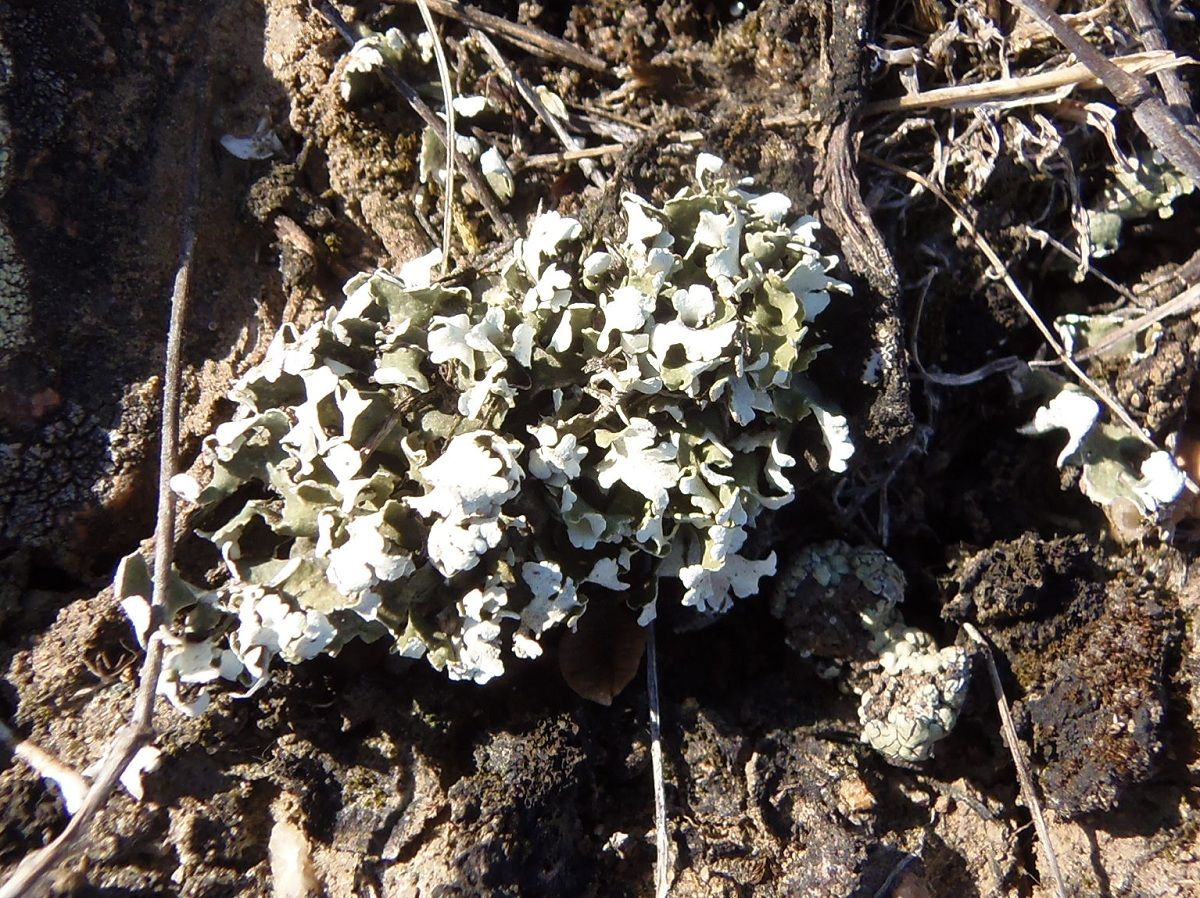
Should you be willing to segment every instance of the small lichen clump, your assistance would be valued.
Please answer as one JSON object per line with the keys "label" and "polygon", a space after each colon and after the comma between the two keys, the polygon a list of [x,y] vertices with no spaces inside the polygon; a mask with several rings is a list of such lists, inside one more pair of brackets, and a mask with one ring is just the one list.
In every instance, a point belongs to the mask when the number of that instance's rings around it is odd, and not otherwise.
{"label": "small lichen clump", "polygon": [[[951,732],[968,691],[971,656],[955,645],[939,650],[930,635],[906,625],[896,607],[904,599],[905,577],[888,555],[876,549],[852,547],[840,541],[828,541],[805,547],[778,580],[771,602],[772,612],[790,628],[789,643],[808,654],[836,654],[835,660],[852,664],[851,684],[860,697],[859,715],[863,740],[891,761],[911,763],[929,759],[936,743]],[[838,631],[832,640],[819,634],[824,627]],[[794,632],[801,625],[807,632]]]}
{"label": "small lichen clump", "polygon": [[225,557],[231,580],[215,591],[194,591],[178,612],[192,638],[170,677],[200,679],[230,672],[257,685],[274,655],[291,662],[338,649],[354,636],[391,636],[399,653],[426,659],[453,678],[484,682],[504,672],[504,644],[518,657],[535,657],[546,630],[575,620],[597,595],[624,594],[648,622],[656,610],[646,573],[681,581],[684,605],[720,613],[775,571],[775,559],[741,554],[756,519],[795,497],[785,470],[796,463],[784,450],[795,423],[815,410],[838,469],[849,453],[844,419],[824,407],[803,372],[821,347],[810,335],[810,323],[844,286],[827,273],[835,262],[814,248],[815,219],[789,217],[790,201],[779,193],[758,194],[721,176],[719,159],[701,156],[695,183],[658,208],[629,193],[622,200],[628,235],[616,246],[585,254],[580,223],[552,212],[538,216],[497,274],[460,288],[429,283],[435,255],[349,281],[345,303],[303,334],[285,326],[267,356],[231,390],[240,412],[205,441],[213,476],[204,488],[187,476],[176,480],[178,491],[215,511],[210,538]]}
{"label": "small lichen clump", "polygon": [[1113,254],[1119,249],[1123,221],[1140,219],[1156,213],[1163,219],[1172,217],[1174,200],[1192,193],[1197,185],[1153,149],[1128,160],[1129,168],[1117,161],[1110,169],[1110,178],[1085,216],[1093,256],[1098,258]]}

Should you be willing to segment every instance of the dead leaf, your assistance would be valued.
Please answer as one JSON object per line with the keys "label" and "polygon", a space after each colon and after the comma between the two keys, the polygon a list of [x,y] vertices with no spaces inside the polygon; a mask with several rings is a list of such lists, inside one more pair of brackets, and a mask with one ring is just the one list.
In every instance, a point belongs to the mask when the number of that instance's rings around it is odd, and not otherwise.
{"label": "dead leaf", "polygon": [[580,619],[576,631],[566,633],[560,643],[560,667],[566,683],[581,697],[609,707],[613,700],[637,674],[645,647],[646,630],[637,624],[636,613],[615,597],[593,598],[588,603],[587,612]]}

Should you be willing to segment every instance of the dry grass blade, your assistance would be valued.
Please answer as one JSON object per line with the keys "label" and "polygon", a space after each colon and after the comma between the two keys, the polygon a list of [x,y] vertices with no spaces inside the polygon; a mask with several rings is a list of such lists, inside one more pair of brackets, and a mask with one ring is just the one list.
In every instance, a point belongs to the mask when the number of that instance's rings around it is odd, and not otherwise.
{"label": "dry grass blade", "polygon": [[1023,799],[1031,814],[1035,830],[1043,849],[1047,869],[1056,898],[1067,898],[1068,893],[1065,886],[1028,763],[1024,756],[1003,688],[990,645],[978,630],[969,623],[964,623],[963,628],[973,642],[978,645],[984,657],[997,703],[1004,739],[1008,745],[1016,770]]}
{"label": "dry grass blade", "polygon": [[1096,75],[1119,103],[1130,110],[1136,123],[1153,145],[1182,172],[1194,180],[1200,181],[1200,145],[1153,90],[1144,77],[1126,72],[1102,54],[1041,0],[1008,0],[1015,6],[1034,18],[1053,34],[1057,40]]}
{"label": "dry grass blade", "polygon": [[[575,137],[568,133],[560,121],[552,115],[532,88],[511,66],[488,37],[477,29],[472,29],[472,35],[507,81],[520,95],[564,146],[566,151],[577,153],[583,149],[580,143]],[[588,155],[577,155],[574,159],[591,182],[598,187],[603,187],[606,181]]]}
{"label": "dry grass blade", "polygon": [[[862,107],[865,114],[879,114],[899,111],[934,108],[966,108],[987,104],[1030,105],[1057,101],[1076,87],[1093,88],[1102,83],[1085,64],[1076,63],[1053,70],[1033,75],[1004,78],[982,83],[956,85],[874,102]],[[1134,74],[1150,74],[1175,69],[1184,65],[1197,64],[1192,57],[1180,57],[1168,51],[1148,51],[1114,58],[1110,61],[1123,71]]]}
{"label": "dry grass blade", "polygon": [[169,484],[176,471],[182,359],[181,353],[190,279],[196,241],[196,220],[200,194],[200,169],[207,116],[208,67],[202,65],[196,76],[196,115],[189,161],[190,169],[178,266],[172,294],[164,370],[152,602],[147,653],[140,672],[138,688],[130,720],[111,740],[95,778],[82,803],[63,831],[49,844],[26,857],[0,889],[0,898],[20,898],[34,893],[59,864],[77,849],[98,811],[107,803],[123,772],[140,749],[148,743],[153,734],[153,716],[164,648],[160,633],[169,572],[173,562],[176,509],[175,497]]}
{"label": "dry grass blade", "polygon": [[[567,41],[555,37],[539,29],[515,23],[454,0],[424,0],[435,13],[458,20],[474,27],[497,35],[535,55],[545,58],[557,59],[598,72],[606,72],[609,68],[605,61]],[[423,0],[404,0],[412,5]]]}
{"label": "dry grass blade", "polygon": [[[447,155],[454,153],[457,167],[464,173],[497,230],[506,238],[513,239],[518,236],[516,228],[506,214],[502,211],[494,194],[482,175],[458,151],[456,146],[447,147]],[[444,124],[421,98],[415,89],[409,84],[391,66],[386,66],[381,70],[388,81],[431,129],[440,135],[444,130]],[[321,0],[317,7],[322,16],[335,28],[347,44],[352,47],[357,41],[355,34],[341,15],[327,0]]]}
{"label": "dry grass blade", "polygon": [[441,39],[430,12],[427,0],[418,0],[419,9],[433,45],[443,96],[446,117],[443,141],[446,152],[446,174],[443,216],[443,241],[441,271],[443,275],[449,270],[452,237],[455,178],[455,165],[457,157],[456,125],[450,72]]}
{"label": "dry grass blade", "polygon": [[894,172],[922,186],[943,203],[959,221],[995,270],[999,273],[1005,285],[1063,365],[1069,369],[1137,438],[1155,451],[1159,448],[1145,431],[1109,393],[1089,376],[1067,353],[1059,340],[1040,316],[1008,272],[1007,268],[990,244],[976,228],[972,219],[953,202],[930,180],[915,172],[874,156],[863,153],[862,158],[870,163]]}

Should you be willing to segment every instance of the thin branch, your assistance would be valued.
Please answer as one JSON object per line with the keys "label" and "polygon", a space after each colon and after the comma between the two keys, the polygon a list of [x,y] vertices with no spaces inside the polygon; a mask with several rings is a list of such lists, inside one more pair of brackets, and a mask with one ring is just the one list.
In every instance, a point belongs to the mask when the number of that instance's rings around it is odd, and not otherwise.
{"label": "thin branch", "polygon": [[126,767],[153,736],[153,714],[163,656],[162,626],[169,572],[172,565],[175,539],[176,500],[169,484],[176,471],[183,331],[196,238],[196,223],[200,192],[200,171],[207,116],[208,69],[202,62],[196,74],[196,115],[189,160],[190,170],[184,210],[179,261],[173,288],[164,367],[157,508],[152,599],[147,652],[139,676],[138,690],[130,720],[112,739],[93,782],[80,807],[57,838],[43,848],[27,856],[0,889],[0,898],[17,898],[32,893],[82,842],[99,810],[105,806]]}
{"label": "thin branch", "polygon": [[[551,114],[532,87],[516,72],[488,37],[478,29],[472,29],[471,34],[508,83],[514,88],[564,146],[567,152],[579,152],[582,148],[582,144],[566,130],[561,121]],[[586,176],[598,187],[604,187],[605,179],[588,156],[577,156],[575,159]]]}
{"label": "thin branch", "polygon": [[[458,150],[454,140],[446,148],[447,154],[454,154],[457,166],[467,177],[497,230],[506,238],[515,238],[519,235],[511,220],[501,209],[490,187],[480,173]],[[380,71],[393,87],[441,140],[444,133],[444,124],[410,85],[390,66],[384,66]],[[354,31],[328,0],[320,0],[316,8],[350,47],[358,41]],[[438,4],[433,4],[434,9],[439,9]]]}
{"label": "thin branch", "polygon": [[[1058,100],[1074,87],[1093,88],[1103,83],[1081,62],[1038,74],[998,79],[976,84],[963,84],[929,90],[866,104],[863,108],[864,114],[880,114],[898,111],[932,108],[962,108],[994,103],[1030,105]],[[1137,74],[1157,73],[1197,62],[1190,57],[1179,57],[1168,51],[1150,51],[1113,58],[1111,62],[1124,71]]]}
{"label": "thin branch", "polygon": [[531,155],[521,160],[516,160],[516,170],[543,167],[584,159],[597,158],[619,154],[627,149],[627,145],[618,143],[552,153]]}
{"label": "thin branch", "polygon": [[1126,72],[1102,54],[1041,0],[1008,0],[1014,5],[1038,21],[1068,50],[1097,76],[1120,104],[1130,110],[1136,123],[1153,145],[1182,172],[1194,180],[1200,181],[1200,146],[1162,99],[1158,97],[1145,77]]}
{"label": "thin branch", "polygon": [[[629,143],[612,143],[574,150],[569,150],[553,153],[532,155],[522,159],[515,159],[513,164],[516,171],[528,168],[545,167],[586,158],[594,158],[620,154],[628,149]],[[690,145],[703,142],[704,137],[702,133],[694,131],[667,133],[666,138],[678,143]]]}
{"label": "thin branch", "polygon": [[[602,59],[570,43],[531,26],[519,24],[485,12],[454,0],[425,0],[434,13],[458,20],[481,30],[492,33],[537,56],[564,61],[574,65],[600,72],[608,72],[608,64]],[[422,0],[404,0],[412,5]]]}
{"label": "thin branch", "polygon": [[[1137,30],[1143,46],[1149,51],[1159,51],[1168,50],[1168,46],[1151,5],[1147,0],[1125,0],[1124,4],[1132,22]],[[1167,101],[1176,113],[1182,116],[1193,116],[1191,109],[1191,101],[1187,89],[1178,73],[1171,69],[1165,69],[1154,73]]]}
{"label": "thin branch", "polygon": [[990,644],[972,624],[964,622],[963,629],[981,649],[996,699],[1005,741],[1009,748],[1016,770],[1023,799],[1031,814],[1035,830],[1042,847],[1047,869],[1056,898],[1066,898],[1067,893],[1058,862],[1028,763],[1024,755],[1005,695]]}
{"label": "thin branch", "polygon": [[1138,438],[1153,450],[1159,448],[1145,431],[1107,390],[1093,380],[1066,352],[1060,341],[1042,319],[1010,274],[1007,268],[990,244],[979,232],[972,219],[927,178],[915,172],[869,154],[863,153],[862,158],[870,163],[894,172],[922,186],[942,202],[955,216],[1002,279],[1008,289],[1060,361]]}
{"label": "thin branch", "polygon": [[658,676],[655,627],[652,621],[648,626],[647,641],[647,677],[651,746],[651,756],[655,810],[656,852],[655,877],[655,898],[666,898],[669,891],[671,866],[669,837],[667,823],[662,749],[661,740],[661,713]]}
{"label": "thin branch", "polygon": [[449,270],[452,238],[456,151],[449,149],[457,146],[455,113],[450,73],[442,43],[428,6],[428,0],[417,0],[422,17],[432,42],[442,88],[446,119],[443,142],[446,149],[446,181],[444,187],[443,253],[441,263],[441,271],[444,276]]}
{"label": "thin branch", "polygon": [[1141,301],[1135,304],[1145,307],[1148,299],[1151,302],[1157,301],[1157,296],[1183,288],[1200,280],[1200,249],[1197,249],[1185,262],[1170,267],[1147,283],[1135,285],[1134,291]]}

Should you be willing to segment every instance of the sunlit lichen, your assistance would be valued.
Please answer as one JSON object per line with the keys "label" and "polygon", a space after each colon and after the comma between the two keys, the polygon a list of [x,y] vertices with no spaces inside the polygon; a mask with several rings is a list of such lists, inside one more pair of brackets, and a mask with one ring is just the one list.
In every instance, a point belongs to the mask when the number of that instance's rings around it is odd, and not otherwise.
{"label": "sunlit lichen", "polygon": [[835,261],[816,250],[812,217],[789,220],[790,201],[723,178],[719,159],[701,156],[696,183],[659,207],[628,193],[622,201],[629,232],[622,242],[585,253],[581,224],[551,211],[538,216],[497,272],[462,287],[429,283],[436,253],[399,271],[356,276],[347,285],[345,303],[303,334],[285,326],[266,357],[231,390],[240,412],[204,442],[212,474],[203,488],[190,478],[176,478],[177,491],[210,509],[208,534],[229,566],[230,583],[196,600],[239,622],[225,644],[243,663],[242,680],[260,683],[273,654],[292,662],[318,651],[336,652],[350,636],[389,637],[403,655],[422,656],[454,678],[483,682],[503,672],[505,656],[536,657],[543,633],[582,615],[596,590],[624,592],[648,622],[655,612],[652,589],[633,589],[646,571],[681,582],[684,605],[721,613],[775,571],[776,559],[746,554],[748,533],[763,513],[794,499],[786,448],[795,423],[812,413],[839,470],[851,450],[842,418],[823,404],[803,372],[822,347],[810,334],[812,320],[845,286],[827,274]]}
{"label": "sunlit lichen", "polygon": [[928,760],[939,741],[952,731],[968,690],[971,659],[963,649],[953,646],[939,649],[928,634],[906,625],[897,607],[904,597],[906,578],[885,552],[870,548],[856,548],[837,540],[805,546],[780,576],[771,599],[771,611],[789,627],[788,643],[803,653],[824,657],[851,666],[849,682],[860,697],[859,716],[863,741],[893,762],[910,763]]}

